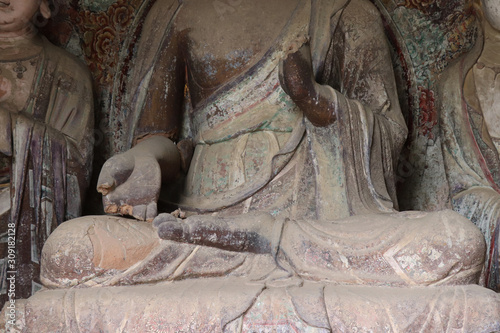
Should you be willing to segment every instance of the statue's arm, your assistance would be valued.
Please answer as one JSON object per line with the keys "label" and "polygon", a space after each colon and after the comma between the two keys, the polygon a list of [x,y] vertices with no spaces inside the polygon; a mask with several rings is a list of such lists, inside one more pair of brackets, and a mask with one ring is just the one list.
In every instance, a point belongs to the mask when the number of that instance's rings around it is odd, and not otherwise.
{"label": "statue's arm", "polygon": [[175,143],[180,127],[185,81],[185,66],[182,54],[180,37],[173,32],[163,46],[151,70],[151,79],[146,86],[141,86],[136,93],[136,103],[140,95],[145,92],[144,101],[133,104],[139,108],[133,112],[139,113],[138,120],[134,127],[134,146],[126,152],[112,157],[104,165],[99,176],[97,190],[103,194],[104,209],[108,213],[119,213],[123,215],[130,215],[140,220],[152,220],[157,214],[157,203],[162,183],[167,185],[176,179],[179,175],[182,157]]}
{"label": "statue's arm", "polygon": [[266,253],[275,254],[277,250],[281,236],[284,221],[275,219],[269,214],[260,212],[228,217],[201,215],[195,215],[183,220],[176,218],[170,214],[161,214],[155,218],[153,224],[158,230],[158,234],[160,238],[173,241],[198,245],[208,246],[230,251],[258,253],[262,254]]}
{"label": "statue's arm", "polygon": [[304,113],[314,126],[324,126],[329,125],[335,122],[337,118],[337,110],[334,96],[331,92],[332,88],[328,86],[319,84],[315,79],[312,66],[311,53],[309,45],[305,44],[297,51],[289,54],[280,64],[280,82],[282,87],[295,103]]}
{"label": "statue's arm", "polygon": [[[334,123],[347,110],[341,110],[342,106],[350,101],[360,101],[369,117],[381,115],[401,129],[402,133],[406,132],[405,124],[399,104],[395,79],[389,46],[380,15],[375,6],[366,0],[353,0],[342,14],[340,21],[331,32],[330,40],[322,41],[331,45],[329,53],[320,61],[323,67],[319,73],[313,66],[312,55],[316,55],[320,50],[311,47],[307,44],[303,45],[298,51],[290,53],[280,64],[280,82],[282,87],[315,126],[324,126]],[[326,27],[322,30],[330,29]]]}

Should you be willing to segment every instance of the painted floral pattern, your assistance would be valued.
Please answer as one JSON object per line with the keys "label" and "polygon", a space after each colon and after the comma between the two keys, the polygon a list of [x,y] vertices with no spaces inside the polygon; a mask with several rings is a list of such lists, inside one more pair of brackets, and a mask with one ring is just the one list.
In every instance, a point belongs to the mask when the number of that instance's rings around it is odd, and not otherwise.
{"label": "painted floral pattern", "polygon": [[438,0],[402,0],[399,6],[392,13],[392,18],[402,34],[402,38],[413,70],[411,81],[414,88],[412,99],[415,103],[411,106],[412,122],[412,128],[416,129],[419,135],[432,139],[437,135],[437,116],[434,111],[433,90],[438,76],[448,65],[452,61],[472,47],[477,37],[477,23],[468,6],[460,5],[458,0],[448,0],[449,2]]}
{"label": "painted floral pattern", "polygon": [[420,111],[419,118],[421,126],[421,131],[423,135],[428,137],[433,140],[435,137],[434,133],[431,131],[438,122],[438,115],[435,103],[434,95],[433,91],[420,86],[418,87],[419,95],[419,105]]}
{"label": "painted floral pattern", "polygon": [[432,7],[436,2],[436,0],[404,0],[400,5],[406,8],[413,8],[418,9],[422,11],[425,11]]}
{"label": "painted floral pattern", "polygon": [[42,32],[54,43],[69,49],[73,53],[82,56],[91,69],[96,87],[100,90],[108,91],[113,81],[114,73],[118,62],[122,43],[135,16],[137,10],[144,0],[125,0],[101,1],[95,1],[88,3],[84,1],[72,0],[66,5],[58,5],[56,15],[48,24],[41,27]]}
{"label": "painted floral pattern", "polygon": [[137,0],[133,1],[119,0],[114,3],[104,12],[94,12],[88,9],[71,11],[71,18],[76,24],[78,30],[83,37],[83,53],[94,75],[96,83],[100,86],[107,86],[112,82],[115,68],[119,59],[121,43],[134,16],[136,9],[141,3]]}

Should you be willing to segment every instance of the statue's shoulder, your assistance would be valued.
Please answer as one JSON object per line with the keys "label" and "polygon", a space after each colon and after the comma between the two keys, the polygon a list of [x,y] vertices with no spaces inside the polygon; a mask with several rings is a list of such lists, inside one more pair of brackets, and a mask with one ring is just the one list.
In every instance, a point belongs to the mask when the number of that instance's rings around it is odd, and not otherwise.
{"label": "statue's shoulder", "polygon": [[380,13],[378,9],[371,1],[367,0],[351,0],[347,5],[344,11],[343,16],[344,20],[347,19],[353,19],[355,18],[359,20],[361,18],[366,21],[367,25],[376,23],[378,24],[382,24],[382,21]]}
{"label": "statue's shoulder", "polygon": [[55,71],[78,80],[82,84],[91,85],[91,80],[92,82],[90,71],[83,61],[64,49],[53,44],[44,37],[42,37],[44,50],[47,58],[47,62],[53,67]]}
{"label": "statue's shoulder", "polygon": [[352,35],[352,34],[356,35],[350,37],[358,42],[369,42],[374,39],[384,38],[384,28],[381,15],[377,7],[373,3],[368,0],[350,0],[342,14],[340,27],[343,32]]}

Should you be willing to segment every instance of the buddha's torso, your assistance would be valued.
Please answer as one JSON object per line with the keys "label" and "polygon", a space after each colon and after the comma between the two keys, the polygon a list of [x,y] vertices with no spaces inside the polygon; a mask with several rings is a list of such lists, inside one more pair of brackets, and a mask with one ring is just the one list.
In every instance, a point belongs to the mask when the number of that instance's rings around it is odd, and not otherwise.
{"label": "buddha's torso", "polygon": [[182,45],[188,69],[188,81],[193,105],[210,96],[218,88],[245,71],[261,59],[266,52],[272,47],[302,0],[257,0],[253,1],[243,0],[221,1],[192,0],[185,2],[176,21],[176,30],[182,37]]}
{"label": "buddha's torso", "polygon": [[[222,17],[213,3],[199,0],[185,2],[184,12],[177,17],[177,30],[183,37],[182,42],[188,69],[188,83],[194,108],[190,118],[193,140],[197,144],[188,174],[182,190],[184,198],[178,203],[186,209],[215,209],[220,206],[230,207],[239,200],[250,196],[271,180],[271,175],[279,172],[288,162],[303,138],[302,113],[281,88],[279,80],[279,63],[288,49],[298,41],[304,41],[310,18],[310,2],[303,0],[265,2],[261,0],[250,3],[243,1],[231,11],[226,11]],[[211,199],[206,208],[201,202]],[[289,153],[281,153],[282,149],[290,149]],[[283,197],[286,191],[280,191],[279,197]],[[181,27],[186,22],[186,28]]]}

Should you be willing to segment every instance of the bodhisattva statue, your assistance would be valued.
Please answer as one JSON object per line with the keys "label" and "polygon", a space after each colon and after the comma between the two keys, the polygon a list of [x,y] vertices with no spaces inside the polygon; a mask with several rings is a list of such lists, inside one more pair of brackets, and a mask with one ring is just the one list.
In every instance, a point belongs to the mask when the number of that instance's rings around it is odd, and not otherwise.
{"label": "bodhisattva statue", "polygon": [[0,223],[0,291],[2,304],[8,298],[25,298],[41,287],[39,279],[39,264],[42,247],[49,234],[63,221],[80,216],[82,199],[88,183],[92,152],[93,104],[91,81],[88,70],[70,54],[54,46],[38,33],[32,22],[37,13],[48,19],[51,14],[48,0],[0,0]]}
{"label": "bodhisattva statue", "polygon": [[[399,107],[389,49],[377,9],[367,0],[274,0],[238,1],[221,8],[221,1],[187,0],[175,10],[158,46],[143,43],[139,48],[156,54],[151,67],[137,70],[142,74],[132,98],[139,114],[134,127],[134,148],[105,162],[97,187],[103,193],[106,212],[131,215],[145,222],[117,217],[87,217],[61,224],[45,244],[42,256],[42,282],[50,289],[38,293],[24,304],[25,331],[133,331],[242,331],[278,325],[283,318],[319,331],[346,330],[410,331],[419,329],[485,332],[500,330],[500,301],[498,295],[483,288],[462,285],[477,283],[483,266],[485,248],[483,235],[471,222],[451,211],[432,213],[398,213],[393,167],[408,133]],[[171,203],[181,208],[187,218],[166,214],[156,215],[160,186]],[[185,140],[176,145],[183,117],[188,117],[195,151],[191,154]],[[150,24],[177,2],[157,1],[144,27],[158,28]],[[186,83],[191,97],[192,111],[182,114]]]}
{"label": "bodhisattva statue", "polygon": [[487,246],[485,267],[481,283],[494,290],[500,291],[500,163],[499,155],[500,149],[500,80],[497,75],[500,70],[500,2],[491,0],[476,1],[483,18],[483,29],[477,45],[460,59],[443,74],[439,99],[440,103],[444,158],[454,209],[470,219],[481,229],[485,236]]}

